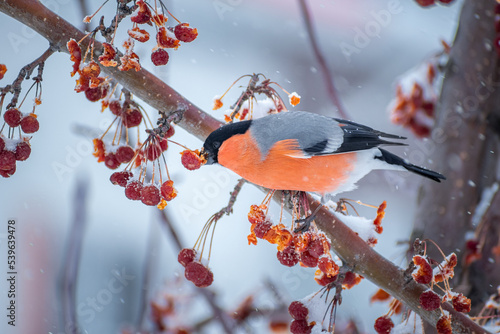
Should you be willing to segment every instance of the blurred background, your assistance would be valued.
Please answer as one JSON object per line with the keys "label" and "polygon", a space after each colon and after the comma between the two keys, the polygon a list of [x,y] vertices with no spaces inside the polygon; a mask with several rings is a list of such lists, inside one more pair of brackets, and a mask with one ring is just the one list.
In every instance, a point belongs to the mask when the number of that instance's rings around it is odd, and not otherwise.
{"label": "blurred background", "polygon": [[[63,284],[68,248],[74,241],[68,237],[77,209],[85,212],[85,226],[77,235],[83,241],[76,285],[76,300],[81,331],[92,333],[115,333],[139,327],[144,311],[144,300],[159,300],[163,294],[182,294],[186,298],[197,292],[183,280],[183,268],[176,262],[177,251],[170,236],[159,220],[158,210],[127,199],[122,189],[109,183],[111,171],[92,156],[92,137],[81,134],[82,126],[101,134],[112,119],[108,111],[101,113],[99,105],[74,92],[75,79],[69,76],[72,66],[67,53],[59,53],[49,58],[44,69],[42,104],[37,109],[40,128],[31,141],[32,153],[27,161],[18,163],[16,172],[10,179],[0,179],[0,273],[7,273],[7,220],[16,219],[18,276],[17,287],[17,325],[15,329],[5,323],[7,286],[4,278],[0,279],[1,333],[71,333],[72,324],[64,323]],[[212,112],[213,96],[222,94],[234,80],[242,75],[261,72],[291,92],[295,91],[303,98],[297,109],[338,117],[325,89],[325,83],[305,29],[298,1],[193,0],[165,2],[175,17],[198,28],[199,38],[170,53],[170,61],[165,67],[154,67],[149,60],[152,43],[135,47],[142,64],[203,110],[222,120],[224,109]],[[340,98],[351,119],[384,131],[409,136],[409,147],[391,151],[421,160],[412,162],[432,168],[432,162],[425,159],[425,141],[413,138],[410,132],[390,123],[387,107],[395,93],[395,82],[399,76],[441,50],[441,39],[451,43],[456,29],[461,0],[446,7],[422,8],[412,1],[382,0],[366,1],[308,0],[319,44],[337,87]],[[249,295],[254,295],[258,305],[271,308],[278,300],[267,288],[270,282],[286,303],[306,296],[320,289],[313,279],[314,270],[278,265],[275,246],[262,241],[256,246],[248,246],[246,237],[249,232],[247,214],[251,204],[259,204],[266,195],[251,185],[245,185],[230,217],[224,217],[217,225],[210,264],[216,280],[210,288],[218,304],[228,310],[235,309]],[[184,246],[191,247],[208,218],[226,204],[237,179],[236,175],[217,166],[207,166],[191,173],[180,165],[179,149],[173,145],[166,153],[169,169],[180,195],[165,208]],[[404,265],[405,244],[397,246],[398,242],[407,240],[411,228],[419,182],[429,182],[414,175],[375,172],[362,179],[357,190],[341,195],[378,206],[385,199],[388,204],[383,224],[384,230],[375,249],[399,265]],[[48,47],[48,43],[34,32],[6,15],[0,13],[0,63],[7,65],[8,71],[0,83],[2,87],[13,82],[21,67],[34,60]],[[378,288],[365,281],[343,294],[343,301],[337,312],[337,323],[354,319],[362,332],[372,332],[374,320],[387,312],[387,304],[369,304],[369,298]],[[101,5],[101,1],[87,0],[89,12],[82,14],[78,0],[44,0],[45,5],[78,27],[82,27],[82,17],[92,13]],[[179,323],[191,324],[212,315],[204,299],[197,298],[197,309],[179,316]],[[177,127],[174,139],[194,150],[203,143]],[[268,333],[268,323],[263,317],[255,317],[248,323],[247,332]],[[242,91],[236,87],[224,98],[225,106],[232,104]],[[110,2],[101,10],[108,23],[114,13],[114,4]],[[215,322],[203,328],[205,333],[221,333],[220,327]],[[115,40],[123,42],[129,25],[123,23]],[[85,197],[76,195],[77,184],[87,192]],[[361,213],[373,219],[375,211],[361,209]],[[279,207],[275,204],[270,215],[279,218]],[[156,111],[145,106],[152,118],[156,118]]]}

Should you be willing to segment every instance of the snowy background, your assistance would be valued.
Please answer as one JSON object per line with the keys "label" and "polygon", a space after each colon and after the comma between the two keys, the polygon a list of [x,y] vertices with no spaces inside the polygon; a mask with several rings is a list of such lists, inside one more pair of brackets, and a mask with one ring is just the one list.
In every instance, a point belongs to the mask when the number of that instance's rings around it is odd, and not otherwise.
{"label": "snowy background", "polygon": [[[54,54],[45,65],[42,104],[37,110],[40,128],[31,141],[32,153],[27,161],[18,163],[14,177],[0,180],[0,273],[6,273],[6,235],[8,218],[17,221],[18,299],[18,325],[14,331],[5,324],[6,291],[5,278],[0,283],[0,333],[70,333],[62,321],[61,286],[69,231],[75,207],[74,195],[77,181],[88,184],[87,219],[77,285],[77,303],[80,309],[80,326],[89,333],[117,333],[125,327],[137,325],[140,313],[140,295],[144,292],[153,300],[167,290],[166,281],[175,290],[171,282],[184,272],[176,260],[176,250],[158,220],[157,210],[126,199],[122,190],[108,181],[111,171],[93,157],[91,139],[77,133],[76,127],[87,126],[100,132],[110,117],[108,112],[100,114],[100,107],[72,91],[76,80],[70,77],[71,63],[67,54]],[[303,97],[298,109],[335,116],[305,30],[297,2],[286,0],[210,0],[167,1],[169,9],[180,19],[199,29],[199,39],[172,52],[169,65],[156,69],[147,59],[142,64],[199,107],[222,119],[223,111],[211,111],[213,96],[222,94],[235,79],[244,74],[260,72]],[[409,132],[390,123],[387,107],[395,92],[394,83],[398,76],[440,50],[440,39],[451,42],[455,31],[461,1],[447,7],[421,8],[412,1],[335,1],[309,1],[320,46],[332,71],[341,99],[352,119],[383,131],[409,136],[410,147],[392,151],[407,156],[414,162],[432,168],[432,162],[425,159],[425,142],[414,140]],[[288,302],[308,295],[320,288],[313,280],[314,270],[297,267],[290,269],[278,264],[275,246],[262,241],[256,246],[247,246],[249,226],[246,216],[250,205],[262,202],[264,194],[250,185],[245,185],[231,217],[225,217],[218,223],[210,265],[216,278],[211,289],[217,293],[217,302],[232,310],[248,295],[260,291],[269,278]],[[166,209],[186,246],[192,246],[207,219],[225,204],[238,176],[214,165],[190,173],[181,166],[177,147],[171,147],[166,155],[179,195]],[[364,178],[357,190],[341,196],[377,205],[386,200],[388,204],[383,233],[375,249],[399,265],[404,263],[404,246],[395,245],[407,237],[411,227],[420,177],[377,171]],[[11,83],[21,67],[38,57],[49,45],[33,31],[0,13],[0,62],[7,65],[8,71],[0,86]],[[377,288],[367,281],[344,294],[336,321],[354,318],[365,332],[372,332],[374,319],[387,312],[387,305],[368,305],[369,298]],[[81,15],[76,1],[66,0],[41,1],[67,20],[80,27]],[[201,147],[201,142],[177,127],[174,139],[193,149]],[[129,276],[121,290],[109,294],[109,285],[119,272]],[[148,291],[142,292],[145,258],[150,258],[153,268]],[[257,333],[266,333],[265,323],[257,318],[251,325]],[[151,44],[136,50],[143,59],[149,58]],[[241,92],[234,88],[224,100],[228,106]],[[109,2],[103,10],[109,20],[115,7]],[[259,302],[265,305],[274,302],[270,296],[261,295]],[[92,12],[100,5],[100,1],[88,1]],[[199,312],[209,316],[208,308],[202,301]],[[116,40],[123,41],[125,30],[123,26]],[[278,218],[279,208],[274,206],[271,214]],[[376,212],[361,209],[372,219]],[[218,334],[218,327],[212,326],[209,330]],[[155,110],[147,109],[154,119]],[[97,307],[89,306],[93,299]]]}

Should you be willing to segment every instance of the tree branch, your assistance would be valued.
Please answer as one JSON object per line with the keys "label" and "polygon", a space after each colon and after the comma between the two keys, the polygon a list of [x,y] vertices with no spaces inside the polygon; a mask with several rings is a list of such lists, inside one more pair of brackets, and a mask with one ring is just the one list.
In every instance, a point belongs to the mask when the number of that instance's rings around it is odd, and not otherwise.
{"label": "tree branch", "polygon": [[[343,223],[336,219],[332,213],[323,208],[318,213],[316,223],[332,241],[332,249],[358,273],[362,275],[406,304],[427,321],[435,325],[440,315],[438,311],[431,312],[425,311],[419,306],[419,295],[428,288],[404,277],[402,270],[381,256],[371,248]],[[222,124],[192,104],[174,90],[152,74],[143,69],[138,72],[122,72],[116,69],[107,67],[103,70],[113,77],[130,91],[153,107],[160,110],[169,111],[179,109],[179,105],[185,105],[188,109],[179,125],[202,140]],[[33,0],[2,0],[0,4],[0,10],[32,28],[46,38],[53,45],[57,46],[59,50],[67,52],[65,45],[71,37],[78,41],[85,35],[69,23],[47,9],[40,2]],[[454,311],[447,303],[442,306],[452,314],[454,333],[488,333],[465,316]],[[311,208],[313,211],[320,203],[309,197]],[[96,42],[96,49],[100,49],[100,44]]]}

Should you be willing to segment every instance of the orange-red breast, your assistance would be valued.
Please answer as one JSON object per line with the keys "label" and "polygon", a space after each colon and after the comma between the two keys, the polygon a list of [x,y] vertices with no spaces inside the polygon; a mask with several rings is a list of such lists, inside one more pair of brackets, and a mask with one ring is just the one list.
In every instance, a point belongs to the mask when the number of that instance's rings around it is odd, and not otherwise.
{"label": "orange-red breast", "polygon": [[205,141],[203,149],[208,164],[218,163],[233,171],[248,181],[270,189],[308,191],[323,195],[334,194],[355,189],[355,183],[371,171],[377,169],[407,170],[439,182],[445,177],[438,173],[415,165],[379,147],[383,145],[406,145],[400,142],[389,141],[381,138],[402,139],[406,138],[378,131],[366,126],[349,121],[300,111],[292,111],[269,115],[262,118],[227,124],[212,132]]}

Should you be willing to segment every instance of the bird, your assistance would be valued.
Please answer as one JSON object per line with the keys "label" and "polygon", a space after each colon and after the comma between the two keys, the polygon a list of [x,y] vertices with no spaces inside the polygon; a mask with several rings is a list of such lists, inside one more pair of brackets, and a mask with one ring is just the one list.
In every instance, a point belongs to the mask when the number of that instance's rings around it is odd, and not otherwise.
{"label": "bird", "polygon": [[439,182],[446,179],[442,174],[415,165],[379,146],[397,146],[408,145],[400,141],[407,138],[376,130],[370,127],[347,120],[325,116],[305,111],[287,111],[258,118],[225,124],[211,133],[206,139],[201,150],[206,160],[206,165],[219,164],[231,170],[249,182],[269,189],[310,192],[323,196],[334,195],[355,189],[357,182],[371,171],[380,169],[386,170],[409,171],[434,181]]}

